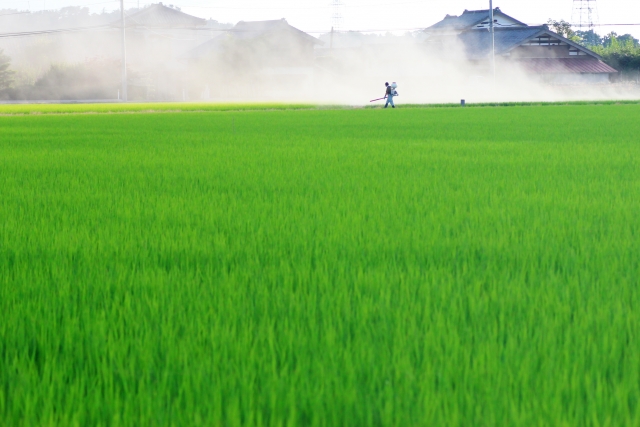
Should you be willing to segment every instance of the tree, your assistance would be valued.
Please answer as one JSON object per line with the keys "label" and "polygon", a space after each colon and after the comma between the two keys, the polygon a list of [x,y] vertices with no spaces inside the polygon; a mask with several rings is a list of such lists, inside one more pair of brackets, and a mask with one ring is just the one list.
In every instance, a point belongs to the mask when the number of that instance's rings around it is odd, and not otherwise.
{"label": "tree", "polygon": [[577,43],[582,43],[582,39],[572,28],[571,24],[564,20],[560,20],[560,21],[549,19],[547,24],[553,31],[569,40],[573,41]]}
{"label": "tree", "polygon": [[626,34],[622,35],[617,37],[617,38],[620,43],[625,44],[629,42],[630,42],[634,45],[632,46],[639,47],[640,45],[640,41],[629,34]]}
{"label": "tree", "polygon": [[550,19],[547,22],[548,26],[550,26],[554,32],[568,39],[572,39],[576,34],[573,30],[570,23],[564,20],[559,21]]}
{"label": "tree", "polygon": [[603,40],[598,34],[593,31],[595,30],[591,30],[587,31],[576,31],[576,35],[580,38],[582,44],[588,47],[601,46],[603,42]]}
{"label": "tree", "polygon": [[630,42],[632,46],[636,47],[640,46],[638,39],[634,38],[632,35],[628,34],[623,35],[619,35],[615,32],[611,32],[603,38],[603,44],[605,48],[609,47],[616,43],[620,45],[625,46]]}
{"label": "tree", "polygon": [[640,68],[640,46],[633,37],[624,37],[623,41],[613,32],[604,37],[604,41],[601,45],[592,47],[593,51],[602,56],[605,62],[614,68],[624,73],[637,73]]}
{"label": "tree", "polygon": [[10,88],[12,85],[14,80],[13,79],[14,72],[9,69],[11,60],[8,56],[4,55],[3,50],[0,49],[0,92]]}

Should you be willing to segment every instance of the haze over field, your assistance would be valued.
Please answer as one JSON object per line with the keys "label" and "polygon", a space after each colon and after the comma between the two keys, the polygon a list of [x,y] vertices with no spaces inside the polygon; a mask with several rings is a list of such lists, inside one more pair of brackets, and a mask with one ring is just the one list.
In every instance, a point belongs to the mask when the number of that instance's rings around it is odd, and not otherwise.
{"label": "haze over field", "polygon": [[[399,85],[399,103],[420,103],[505,101],[549,101],[579,99],[637,99],[640,95],[637,85],[627,84],[582,87],[552,86],[498,59],[496,85],[488,64],[471,69],[460,61],[451,61],[451,57],[464,57],[463,46],[449,45],[446,57],[425,47],[425,34],[418,30],[434,23],[448,14],[459,14],[465,9],[484,8],[486,1],[440,2],[392,1],[373,4],[356,1],[345,2],[342,32],[329,36],[331,8],[324,3],[274,1],[267,4],[241,0],[230,5],[219,3],[177,2],[170,7],[210,19],[199,30],[189,32],[150,30],[144,35],[131,30],[127,40],[130,99],[141,101],[175,100],[194,101],[283,101],[364,104],[384,93],[384,81],[397,81]],[[37,11],[38,3],[28,4],[34,13],[12,15],[23,8],[20,2],[5,1],[3,16],[0,12],[0,26],[7,32],[18,32],[103,26],[90,31],[0,38],[0,47],[11,60],[11,69],[15,72],[13,93],[3,99],[115,99],[119,97],[121,44],[116,3],[90,4],[85,8],[67,7],[58,12],[50,9],[64,5],[53,1],[41,5],[49,11]],[[289,65],[290,70],[272,71],[282,64],[270,49],[252,46],[249,59],[241,54],[244,48],[239,44],[219,46],[207,53],[195,55],[193,50],[214,38],[225,38],[224,32],[240,20],[282,19],[319,39],[315,47],[316,60],[303,64]],[[571,2],[544,1],[527,8],[523,2],[504,1],[498,4],[506,12],[530,24],[541,24],[551,17],[571,19]],[[626,22],[639,6],[633,2],[612,1],[600,6],[600,23]],[[145,7],[144,3],[126,2],[127,16],[133,16]],[[636,26],[615,28],[634,35]],[[269,67],[256,79],[255,66]],[[345,32],[350,29],[370,30],[366,33]],[[308,68],[304,77],[297,74],[301,68]],[[631,78],[640,81],[640,68]]]}

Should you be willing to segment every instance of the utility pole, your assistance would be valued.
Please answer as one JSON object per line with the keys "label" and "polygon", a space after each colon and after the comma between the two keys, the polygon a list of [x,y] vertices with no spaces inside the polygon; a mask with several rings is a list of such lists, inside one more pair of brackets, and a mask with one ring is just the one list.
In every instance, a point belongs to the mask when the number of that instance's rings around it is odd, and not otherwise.
{"label": "utility pole", "polygon": [[577,27],[579,31],[587,33],[584,41],[588,44],[596,44],[595,37],[595,31],[599,21],[597,4],[596,0],[573,0],[572,26]]}
{"label": "utility pole", "polygon": [[495,87],[496,83],[496,73],[495,50],[495,38],[494,17],[493,0],[490,0],[490,22],[491,44],[492,48],[491,49],[491,70],[493,77]]}
{"label": "utility pole", "polygon": [[334,30],[339,32],[342,28],[343,20],[343,10],[344,4],[343,0],[331,0],[331,7],[332,11],[331,16],[331,21],[332,27],[336,29]]}
{"label": "utility pole", "polygon": [[125,19],[124,4],[124,0],[120,0],[121,10],[122,39],[122,58],[121,62],[122,70],[121,80],[122,90],[122,101],[127,103],[127,82],[126,59],[126,49],[125,26]]}
{"label": "utility pole", "polygon": [[330,42],[330,49],[332,52],[333,46],[334,29],[334,28],[332,25],[331,29]]}

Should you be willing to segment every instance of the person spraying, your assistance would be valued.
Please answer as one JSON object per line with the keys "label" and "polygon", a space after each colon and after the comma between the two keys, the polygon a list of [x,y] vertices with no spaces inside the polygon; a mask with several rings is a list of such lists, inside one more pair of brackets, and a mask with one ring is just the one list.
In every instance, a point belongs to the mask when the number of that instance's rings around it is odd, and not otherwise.
{"label": "person spraying", "polygon": [[390,86],[388,82],[385,83],[386,90],[385,95],[386,102],[384,108],[386,108],[390,105],[394,108],[395,108],[394,99],[394,97],[398,95],[396,90],[397,86],[396,82],[393,82]]}
{"label": "person spraying", "polygon": [[387,108],[390,103],[393,109],[394,107],[395,109],[394,98],[398,96],[399,95],[396,89],[398,84],[394,81],[390,86],[387,81],[385,84],[386,89],[384,97],[371,100],[370,102],[374,102],[387,99],[387,101],[384,108]]}

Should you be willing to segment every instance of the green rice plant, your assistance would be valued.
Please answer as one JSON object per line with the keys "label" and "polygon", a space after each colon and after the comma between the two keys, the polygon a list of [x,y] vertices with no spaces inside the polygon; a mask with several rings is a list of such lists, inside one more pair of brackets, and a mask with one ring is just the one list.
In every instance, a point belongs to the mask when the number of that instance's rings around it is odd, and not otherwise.
{"label": "green rice plant", "polygon": [[507,108],[318,109],[140,114],[79,114],[0,117],[0,424],[10,426],[92,425],[113,426],[334,426],[604,426],[640,425],[640,261],[640,158],[638,105],[572,105]]}
{"label": "green rice plant", "polygon": [[56,104],[8,104],[0,105],[0,115],[50,114],[111,113],[132,113],[191,112],[226,111],[281,110],[295,110],[317,108],[313,105],[309,104],[256,103],[206,103],[202,102],[178,103],[92,103],[88,104],[78,103]]}
{"label": "green rice plant", "polygon": [[[7,115],[75,114],[153,113],[222,112],[288,110],[338,110],[363,108],[359,106],[319,104],[254,103],[216,103],[194,102],[160,102],[158,103],[104,103],[28,104],[0,104],[0,116]],[[507,102],[485,103],[467,103],[465,107],[510,107],[590,105],[638,105],[640,101],[634,100],[595,100],[593,101],[538,102]],[[402,104],[402,109],[411,108],[451,108],[460,107],[460,104]],[[381,104],[368,104],[365,108],[372,109],[379,109]]]}

